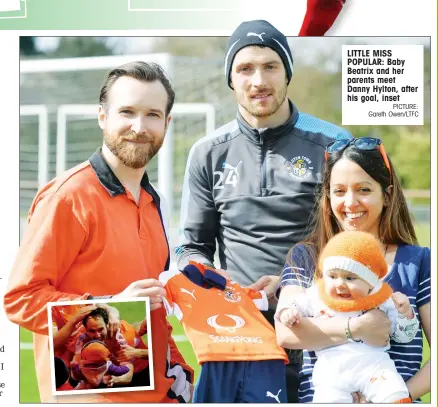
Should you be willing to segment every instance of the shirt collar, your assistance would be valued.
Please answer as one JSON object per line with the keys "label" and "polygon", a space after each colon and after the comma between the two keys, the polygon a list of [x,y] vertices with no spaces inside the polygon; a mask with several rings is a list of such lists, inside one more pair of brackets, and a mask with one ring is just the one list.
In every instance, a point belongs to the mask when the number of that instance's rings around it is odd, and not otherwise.
{"label": "shirt collar", "polygon": [[[125,188],[120,181],[116,176],[108,164],[105,160],[102,154],[102,148],[100,147],[89,159],[90,164],[96,174],[97,177],[102,186],[106,189],[109,194],[113,197],[123,194],[127,194]],[[153,189],[149,181],[147,173],[145,172],[141,180],[140,184],[143,189],[151,195],[155,202],[159,201],[159,197]]]}

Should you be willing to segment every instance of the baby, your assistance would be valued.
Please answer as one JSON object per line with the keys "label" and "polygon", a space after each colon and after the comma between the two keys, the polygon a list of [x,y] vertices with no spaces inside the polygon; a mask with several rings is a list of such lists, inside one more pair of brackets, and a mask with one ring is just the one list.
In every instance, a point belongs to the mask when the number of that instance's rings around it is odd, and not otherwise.
{"label": "baby", "polygon": [[346,316],[345,330],[348,343],[316,351],[317,359],[313,371],[314,403],[353,403],[352,393],[359,391],[372,403],[390,403],[411,402],[406,385],[386,351],[390,347],[377,348],[352,338],[349,325],[350,318],[358,316],[376,307],[386,313],[391,323],[391,338],[400,343],[406,343],[412,341],[419,327],[419,322],[406,296],[401,293],[393,293],[389,285],[381,281],[388,270],[380,242],[368,233],[352,231],[339,233],[330,240],[320,255],[317,276],[322,276],[304,293],[279,302],[275,318],[288,327],[300,322],[302,317],[323,317]]}
{"label": "baby", "polygon": [[85,344],[81,352],[79,362],[72,364],[72,375],[74,379],[79,381],[78,385],[75,388],[75,390],[81,390],[99,388],[112,387],[113,383],[112,376],[119,377],[129,374],[131,370],[129,366],[125,365],[120,366],[114,365],[111,361],[111,353],[104,343],[96,340],[93,340]]}

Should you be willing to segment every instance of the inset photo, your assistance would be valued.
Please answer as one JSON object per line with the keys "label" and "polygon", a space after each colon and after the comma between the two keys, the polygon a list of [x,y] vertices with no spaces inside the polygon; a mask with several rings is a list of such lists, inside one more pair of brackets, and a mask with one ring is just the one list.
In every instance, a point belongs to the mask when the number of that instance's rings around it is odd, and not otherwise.
{"label": "inset photo", "polygon": [[150,323],[150,309],[149,298],[123,300],[97,300],[58,302],[48,303],[49,335],[52,393],[59,395],[148,390],[154,390],[153,359]]}

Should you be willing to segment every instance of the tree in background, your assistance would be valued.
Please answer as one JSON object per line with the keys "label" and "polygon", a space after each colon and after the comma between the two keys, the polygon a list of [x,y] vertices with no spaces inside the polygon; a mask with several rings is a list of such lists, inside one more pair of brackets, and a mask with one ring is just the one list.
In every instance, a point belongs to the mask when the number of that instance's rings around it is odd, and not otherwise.
{"label": "tree in background", "polygon": [[102,56],[113,55],[113,51],[111,47],[108,43],[107,38],[103,37],[61,37],[58,46],[55,50],[48,54],[48,58],[63,58],[68,57],[70,58],[79,57]]}
{"label": "tree in background", "polygon": [[49,50],[42,50],[38,45],[37,41],[38,37],[26,36],[22,36],[20,39],[20,54],[23,59],[36,58],[71,58],[80,57],[103,56],[112,55],[120,52],[120,47],[117,47],[118,43],[114,42],[112,38],[102,37],[58,37],[53,39],[58,40],[57,45],[53,48]]}
{"label": "tree in background", "polygon": [[25,36],[21,36],[19,41],[20,51],[20,55],[23,56],[37,56],[44,55],[42,52],[37,49],[36,44],[35,37]]}
{"label": "tree in background", "polygon": [[227,37],[164,37],[162,38],[157,38],[157,41],[153,44],[151,52],[165,52],[176,56],[185,57],[219,58],[223,59],[226,52]]}
{"label": "tree in background", "polygon": [[[227,37],[164,37],[160,38],[137,38],[138,43],[135,53],[168,53],[174,56],[170,73],[176,92],[176,102],[181,103],[212,103],[216,110],[216,124],[220,126],[233,118],[236,112],[236,106],[232,92],[226,85],[223,72],[223,60],[226,50]],[[357,43],[350,39],[324,38],[323,48],[315,39],[291,39],[290,42],[295,53],[294,57],[295,67],[294,76],[289,87],[289,96],[300,110],[342,126],[341,60],[339,50],[342,44]],[[381,138],[401,178],[403,187],[407,189],[430,189],[430,118],[431,54],[429,46],[424,46],[424,126],[344,126],[356,137],[373,136]],[[95,103],[102,78],[102,71],[51,73],[23,77],[21,84],[21,100],[27,104],[43,103],[55,107],[60,103]],[[41,54],[33,37],[20,37],[20,51],[23,58],[67,58],[131,53],[133,41],[127,37],[62,37],[55,48]],[[180,158],[177,165],[184,169],[186,156],[191,145],[205,134],[203,125],[194,126],[186,117],[187,126],[183,128],[178,125],[179,121],[175,120],[175,132],[184,136],[176,137],[175,154]],[[89,128],[74,130],[70,127],[69,142],[79,144],[89,139]],[[36,136],[25,128],[25,119],[22,123],[22,141],[32,141]],[[199,117],[192,120],[199,121]]]}

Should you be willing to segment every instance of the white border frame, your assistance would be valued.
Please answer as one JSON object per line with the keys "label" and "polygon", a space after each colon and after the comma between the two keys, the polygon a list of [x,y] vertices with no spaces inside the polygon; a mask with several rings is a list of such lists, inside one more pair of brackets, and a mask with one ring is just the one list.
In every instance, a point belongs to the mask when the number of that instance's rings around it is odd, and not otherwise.
{"label": "white border frame", "polygon": [[241,8],[207,8],[203,9],[193,8],[170,8],[166,9],[158,8],[132,8],[131,5],[131,0],[128,0],[128,11],[131,12],[148,12],[152,11],[157,12],[176,12],[174,11],[183,12],[214,12],[221,11],[219,12],[225,11],[223,12],[236,11],[241,11]]}
{"label": "white border frame", "polygon": [[[331,30],[332,35],[347,36],[374,36],[375,27],[379,27],[380,37],[413,36],[431,36],[431,112],[437,112],[437,43],[436,24],[437,6],[436,2],[409,2],[405,1],[399,2],[391,1],[385,2],[352,0],[346,16]],[[8,120],[4,121],[5,134],[19,134],[19,104],[18,95],[19,79],[18,35],[43,36],[148,36],[156,37],[165,36],[180,36],[184,37],[199,36],[229,36],[234,27],[227,27],[224,22],[222,29],[207,30],[194,28],[190,30],[179,29],[127,30],[88,30],[84,31],[66,30],[33,29],[14,31],[3,31],[0,39],[0,43],[4,58],[11,62],[0,67],[3,75],[0,79],[5,97],[0,101],[1,111]],[[5,244],[1,264],[4,270],[8,270],[12,265],[15,254],[18,249],[18,230],[14,213],[18,216],[18,173],[18,142],[15,137],[10,137],[4,141],[11,153],[6,155],[2,163],[4,172],[12,175],[5,178],[7,190],[15,192],[7,200],[3,200],[2,207],[6,223],[3,232]],[[4,311],[0,311],[0,325],[9,334],[3,337],[3,342],[8,350],[5,360],[8,364],[6,382],[8,391],[3,395],[5,403],[9,401],[11,405],[18,405],[19,385],[17,378],[20,372],[17,361],[19,357],[18,340],[18,326],[7,320]],[[437,141],[435,135],[437,131],[437,118],[432,114],[431,126],[431,267],[434,271],[437,266],[437,258],[435,249],[437,245],[436,227],[437,223]],[[266,9],[266,4],[254,1],[251,8],[245,10],[244,18],[248,20],[261,17],[265,18],[286,34],[290,36],[296,35],[293,22],[295,17],[286,13],[280,14],[275,7]],[[436,294],[436,281],[434,275],[431,286],[432,297],[431,301],[432,329],[431,348],[433,352],[436,348],[436,323],[437,319]],[[437,401],[436,385],[437,379],[436,358],[431,357],[431,404],[435,405]],[[399,11],[398,19],[384,20],[393,10]],[[368,22],[374,18],[378,20],[371,28]],[[408,6],[414,13],[405,18],[404,13],[409,11]],[[3,276],[1,283],[7,279]],[[405,24],[407,20],[413,24]],[[116,402],[115,406],[123,406]],[[3,284],[0,291],[4,291]],[[9,120],[11,117],[17,120]]]}
{"label": "white border frame", "polygon": [[[100,299],[73,301],[69,301],[51,302],[47,303],[48,323],[49,338],[51,383],[52,389],[52,394],[57,396],[87,394],[118,392],[116,393],[136,391],[155,390],[153,358],[152,337],[150,307],[150,301],[149,297],[143,297],[141,298],[115,299]],[[52,325],[52,313],[51,308],[54,306],[79,305],[96,304],[102,303],[109,304],[123,302],[145,302],[145,316],[147,327],[148,340],[147,340],[150,380],[150,385],[141,387],[122,387],[98,389],[62,391],[56,391],[56,384],[54,368],[52,361],[54,360],[53,338]]]}
{"label": "white border frame", "polygon": [[[20,0],[20,4],[23,3],[24,5],[24,15],[22,16],[6,16],[4,17],[0,16],[1,21],[2,20],[11,19],[26,19],[27,17],[27,0]],[[19,10],[3,11],[6,12],[16,12],[21,11],[21,6]]]}

